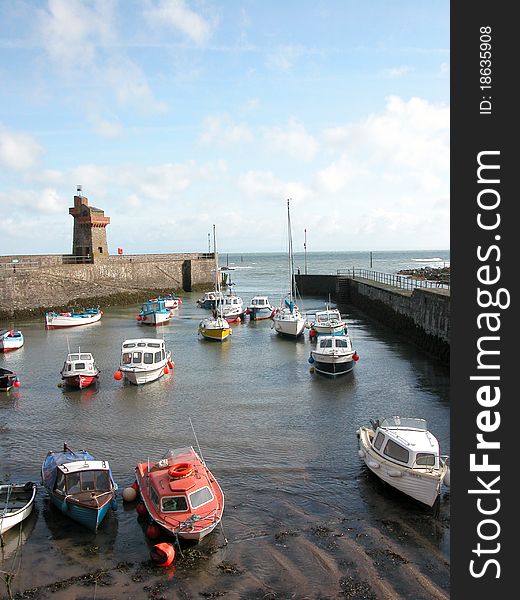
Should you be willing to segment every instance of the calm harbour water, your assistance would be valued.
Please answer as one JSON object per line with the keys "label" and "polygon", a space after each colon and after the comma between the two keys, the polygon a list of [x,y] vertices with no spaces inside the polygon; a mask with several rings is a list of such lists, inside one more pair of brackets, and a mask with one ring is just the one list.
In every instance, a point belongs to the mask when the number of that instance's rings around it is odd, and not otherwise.
{"label": "calm harbour water", "polygon": [[[124,505],[119,495],[119,511],[109,514],[97,535],[82,529],[50,506],[43,489],[39,489],[35,512],[24,524],[21,545],[13,565],[19,532],[10,531],[0,555],[0,571],[16,570],[12,593],[25,591],[23,598],[193,598],[222,596],[226,598],[408,598],[414,600],[449,597],[449,495],[445,487],[438,516],[380,483],[358,459],[356,429],[373,417],[393,414],[426,418],[444,453],[449,455],[449,374],[447,369],[387,329],[354,310],[346,313],[355,348],[361,357],[352,374],[335,380],[311,374],[307,362],[311,346],[307,335],[298,342],[277,337],[267,321],[234,325],[232,336],[223,344],[197,339],[197,324],[208,313],[195,305],[200,293],[183,294],[183,303],[169,326],[155,330],[136,323],[138,306],[106,307],[101,322],[84,328],[45,331],[42,319],[5,324],[23,330],[26,346],[0,358],[0,364],[17,372],[23,387],[0,396],[0,481],[40,481],[40,468],[47,451],[61,449],[63,442],[109,460],[120,489],[132,484],[135,464],[147,458],[160,458],[169,448],[195,444],[188,418],[192,419],[205,459],[222,486],[226,500],[223,525],[194,550],[177,557],[175,566],[164,570],[150,565],[148,543],[133,505]],[[176,364],[173,372],[155,383],[137,387],[113,380],[124,338],[163,336]],[[236,291],[247,303],[255,293],[266,293],[275,302],[287,284],[285,255],[228,255]],[[98,386],[79,391],[61,389],[59,372],[67,352],[67,339],[70,347],[92,352],[102,372]],[[307,254],[308,273],[332,273],[341,268],[368,267],[368,253]],[[438,258],[449,265],[448,252],[373,253],[373,269],[389,272],[426,264],[411,259]],[[306,298],[302,306],[309,312],[324,307],[324,300]],[[304,273],[304,255],[299,254],[294,261]],[[7,593],[0,580],[0,598]]]}

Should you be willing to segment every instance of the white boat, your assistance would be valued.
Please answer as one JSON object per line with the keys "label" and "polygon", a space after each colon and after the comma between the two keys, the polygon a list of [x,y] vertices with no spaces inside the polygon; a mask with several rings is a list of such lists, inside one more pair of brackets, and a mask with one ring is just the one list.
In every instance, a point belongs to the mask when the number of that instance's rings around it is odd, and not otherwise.
{"label": "white boat", "polygon": [[314,321],[311,322],[310,327],[311,338],[313,336],[312,332],[315,332],[315,335],[330,334],[342,334],[347,332],[347,322],[342,318],[338,309],[332,309],[328,308],[325,310],[316,312]]}
{"label": "white boat", "polygon": [[259,320],[268,319],[272,318],[275,308],[271,305],[267,296],[254,296],[251,301],[247,308],[247,311],[249,315],[251,320]]}
{"label": "white boat", "polygon": [[332,376],[340,375],[351,372],[358,358],[357,353],[353,350],[351,340],[347,334],[341,335],[320,335],[317,340],[316,347],[311,351],[309,361],[313,366],[316,372]]}
{"label": "white boat", "polygon": [[36,484],[28,481],[25,485],[11,484],[0,484],[0,536],[13,527],[20,523],[30,515],[33,509],[37,488]]}
{"label": "white boat", "polygon": [[283,335],[294,337],[298,337],[303,333],[306,323],[305,319],[294,302],[293,293],[295,287],[293,257],[292,241],[289,200],[287,201],[288,221],[288,248],[289,270],[289,293],[287,298],[285,298],[281,306],[275,310],[273,317],[273,326],[276,332]]}
{"label": "white boat", "polygon": [[[224,318],[223,309],[223,301],[218,301],[214,309],[212,316],[201,320],[199,324],[198,333],[208,340],[222,341],[226,340],[232,332],[228,321]],[[216,297],[222,298],[220,287],[220,271],[218,267],[218,260],[215,225],[213,225],[214,246],[215,264],[215,289]]]}
{"label": "white boat", "polygon": [[12,351],[18,349],[23,346],[24,342],[24,338],[21,331],[13,330],[0,330],[0,352],[7,352]]}
{"label": "white boat", "polygon": [[232,292],[223,296],[218,305],[222,304],[222,317],[229,322],[242,322],[245,318],[245,307],[242,298]]}
{"label": "white boat", "polygon": [[86,352],[82,352],[79,348],[77,353],[69,353],[65,361],[62,369],[60,373],[65,384],[78,389],[83,389],[91,385],[99,377],[99,370],[91,353]]}
{"label": "white boat", "polygon": [[156,380],[173,368],[173,364],[170,351],[166,351],[164,340],[152,338],[141,338],[139,339],[129,339],[124,341],[122,345],[121,358],[119,369],[123,377],[131,383],[137,385],[151,382]]}
{"label": "white boat", "polygon": [[425,419],[395,417],[373,421],[368,425],[359,428],[357,432],[359,440],[359,454],[369,469],[381,479],[396,489],[429,506],[433,506],[440,493],[442,484],[450,486],[449,457],[440,455],[439,442],[432,433],[428,431]]}
{"label": "white boat", "polygon": [[94,323],[100,320],[103,314],[99,306],[95,308],[89,308],[79,312],[47,313],[45,314],[46,328],[49,329],[71,327],[85,325]]}

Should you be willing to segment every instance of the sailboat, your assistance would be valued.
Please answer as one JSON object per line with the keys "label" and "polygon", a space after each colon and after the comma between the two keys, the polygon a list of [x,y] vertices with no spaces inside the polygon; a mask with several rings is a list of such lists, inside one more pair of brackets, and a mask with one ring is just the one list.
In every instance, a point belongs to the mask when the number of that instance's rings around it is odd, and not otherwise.
{"label": "sailboat", "polygon": [[305,327],[306,322],[295,303],[293,293],[295,288],[294,281],[294,270],[292,241],[290,211],[290,200],[287,200],[288,228],[288,248],[289,270],[290,277],[289,284],[289,293],[282,303],[280,307],[276,309],[273,318],[273,326],[276,332],[280,334],[297,338],[302,334]]}
{"label": "sailboat", "polygon": [[[212,316],[201,320],[199,324],[198,333],[207,339],[219,341],[224,341],[231,333],[231,329],[228,322],[223,315],[223,302],[218,302],[214,310]],[[215,263],[215,288],[217,297],[221,296],[221,292],[220,271],[218,265],[218,259],[215,228],[213,224],[214,247]]]}

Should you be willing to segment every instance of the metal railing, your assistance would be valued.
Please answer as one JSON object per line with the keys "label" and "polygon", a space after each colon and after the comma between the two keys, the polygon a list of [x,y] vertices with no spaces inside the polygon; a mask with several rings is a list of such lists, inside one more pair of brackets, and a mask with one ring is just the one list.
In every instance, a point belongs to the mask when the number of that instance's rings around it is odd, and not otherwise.
{"label": "metal railing", "polygon": [[411,290],[415,288],[444,289],[450,290],[450,282],[421,279],[415,279],[409,276],[387,273],[352,267],[354,268],[343,270],[338,270],[336,275],[341,276],[354,278],[360,278],[369,280],[399,288]]}

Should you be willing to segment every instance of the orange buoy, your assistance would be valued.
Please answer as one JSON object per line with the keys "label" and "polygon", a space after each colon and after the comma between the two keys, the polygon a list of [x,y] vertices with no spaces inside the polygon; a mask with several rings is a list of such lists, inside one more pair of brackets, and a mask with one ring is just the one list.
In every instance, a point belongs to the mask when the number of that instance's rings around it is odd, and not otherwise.
{"label": "orange buoy", "polygon": [[146,532],[146,536],[150,539],[157,539],[160,535],[160,530],[158,526],[154,523],[152,523],[147,527]]}
{"label": "orange buoy", "polygon": [[169,373],[169,369],[168,366],[165,366],[163,372],[165,373],[163,374],[167,374]]}
{"label": "orange buoy", "polygon": [[175,557],[175,550],[172,544],[164,542],[154,545],[150,553],[150,556],[153,562],[159,566],[167,566],[171,565]]}
{"label": "orange buoy", "polygon": [[123,373],[119,370],[114,372],[114,379],[118,381],[120,381],[123,377]]}
{"label": "orange buoy", "polygon": [[173,369],[174,365],[174,362],[172,360],[168,360],[168,365],[170,369]]}
{"label": "orange buoy", "polygon": [[189,475],[193,472],[193,465],[189,463],[179,463],[174,465],[168,469],[168,475],[173,478],[180,478],[185,477]]}

